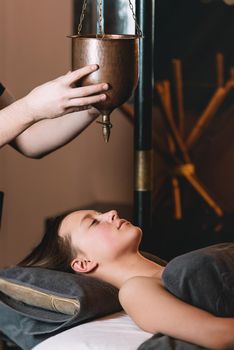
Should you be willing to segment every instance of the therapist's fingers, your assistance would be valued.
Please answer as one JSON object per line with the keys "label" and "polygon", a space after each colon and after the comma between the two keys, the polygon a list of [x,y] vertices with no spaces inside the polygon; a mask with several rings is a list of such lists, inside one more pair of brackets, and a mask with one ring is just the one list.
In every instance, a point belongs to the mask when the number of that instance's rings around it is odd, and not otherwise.
{"label": "therapist's fingers", "polygon": [[100,115],[100,111],[97,109],[93,107],[88,110],[88,114],[92,117],[98,117]]}
{"label": "therapist's fingers", "polygon": [[86,111],[86,110],[91,111],[93,109],[91,105],[84,105],[86,106],[82,106],[76,107],[78,106],[72,107],[70,107],[66,108],[66,114],[77,112]]}
{"label": "therapist's fingers", "polygon": [[67,108],[66,113],[67,114],[71,113],[84,111],[87,110],[88,112],[88,113],[92,119],[96,119],[100,114],[100,111],[90,105],[90,106],[71,107]]}
{"label": "therapist's fingers", "polygon": [[92,64],[76,70],[71,72],[69,72],[63,77],[66,84],[71,85],[73,84],[80,79],[86,75],[87,75],[99,69],[98,65],[94,64]]}
{"label": "therapist's fingers", "polygon": [[69,97],[72,98],[83,97],[100,93],[103,91],[109,90],[107,89],[109,88],[108,84],[104,83],[100,83],[100,84],[91,85],[83,87],[73,88],[69,93]]}
{"label": "therapist's fingers", "polygon": [[67,108],[72,107],[77,107],[90,105],[103,101],[105,101],[107,97],[105,94],[102,94],[98,95],[90,96],[86,97],[76,98],[70,99],[67,103]]}

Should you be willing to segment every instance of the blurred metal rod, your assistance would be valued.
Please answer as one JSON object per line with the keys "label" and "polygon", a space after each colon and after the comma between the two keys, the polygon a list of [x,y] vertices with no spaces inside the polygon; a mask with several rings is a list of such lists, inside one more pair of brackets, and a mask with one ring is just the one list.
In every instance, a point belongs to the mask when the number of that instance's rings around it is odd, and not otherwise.
{"label": "blurred metal rod", "polygon": [[104,34],[105,32],[104,14],[105,0],[96,0],[96,4],[97,22],[97,29],[96,27],[97,34]]}
{"label": "blurred metal rod", "polygon": [[[136,225],[141,227],[144,233],[142,243],[144,247],[144,241],[148,240],[152,222],[152,168],[153,170],[152,161],[152,130],[153,96],[154,84],[153,85],[154,69],[154,61],[153,57],[154,53],[154,30],[155,4],[154,0],[136,0],[136,16],[140,27],[143,33],[143,37],[140,41],[139,60],[139,81],[137,90],[135,94],[135,109],[134,138],[135,160],[135,180],[134,203],[134,221]],[[138,186],[143,183],[145,186]],[[146,177],[144,180],[141,176]],[[144,169],[141,168],[143,164]]]}

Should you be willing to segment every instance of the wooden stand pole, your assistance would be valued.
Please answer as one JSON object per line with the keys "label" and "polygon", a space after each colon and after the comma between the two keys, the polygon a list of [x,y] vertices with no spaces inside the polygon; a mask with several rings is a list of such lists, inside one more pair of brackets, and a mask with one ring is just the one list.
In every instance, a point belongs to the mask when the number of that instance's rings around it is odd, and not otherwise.
{"label": "wooden stand pole", "polygon": [[234,86],[234,82],[230,80],[231,81],[228,81],[224,87],[219,87],[214,94],[205,110],[199,118],[196,124],[193,128],[188,137],[186,143],[188,148],[190,149],[195,143],[201,135],[207,125],[212,119],[220,106],[229,92],[233,87]]}
{"label": "wooden stand pole", "polygon": [[187,151],[186,147],[183,141],[175,123],[172,108],[170,89],[170,82],[168,81],[164,81],[161,83],[156,83],[155,87],[160,97],[162,108],[165,118],[165,122],[167,123],[167,127],[168,131],[171,135],[176,146],[180,151],[184,160],[184,162],[188,163],[190,162],[190,158]]}
{"label": "wooden stand pole", "polygon": [[217,87],[222,87],[224,84],[224,57],[222,53],[217,53],[216,56],[216,81]]}
{"label": "wooden stand pole", "polygon": [[177,59],[173,59],[172,62],[173,72],[175,87],[175,92],[177,103],[178,126],[178,129],[182,138],[184,137],[185,121],[184,103],[183,90],[183,85],[182,68],[182,64],[181,60]]}

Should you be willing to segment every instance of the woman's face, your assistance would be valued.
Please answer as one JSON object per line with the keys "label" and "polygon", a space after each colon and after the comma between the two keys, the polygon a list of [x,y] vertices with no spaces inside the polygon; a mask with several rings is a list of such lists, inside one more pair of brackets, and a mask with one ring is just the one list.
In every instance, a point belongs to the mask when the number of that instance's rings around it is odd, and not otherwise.
{"label": "woman's face", "polygon": [[81,210],[69,214],[63,221],[59,231],[59,235],[62,236],[70,235],[72,247],[77,251],[82,253],[86,259],[91,259],[97,261],[98,263],[116,258],[127,251],[137,251],[141,238],[142,233],[140,228],[133,225],[126,220],[119,218],[118,213],[114,210],[102,214],[92,210]]}

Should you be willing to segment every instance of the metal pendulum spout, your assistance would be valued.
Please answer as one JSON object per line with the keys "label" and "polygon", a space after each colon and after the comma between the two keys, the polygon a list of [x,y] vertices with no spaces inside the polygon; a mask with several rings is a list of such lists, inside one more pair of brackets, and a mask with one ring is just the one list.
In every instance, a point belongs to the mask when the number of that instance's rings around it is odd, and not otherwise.
{"label": "metal pendulum spout", "polygon": [[110,136],[112,125],[112,123],[110,121],[110,116],[106,114],[107,115],[102,115],[102,121],[98,121],[96,122],[102,125],[102,128],[103,136],[105,143],[108,143]]}

